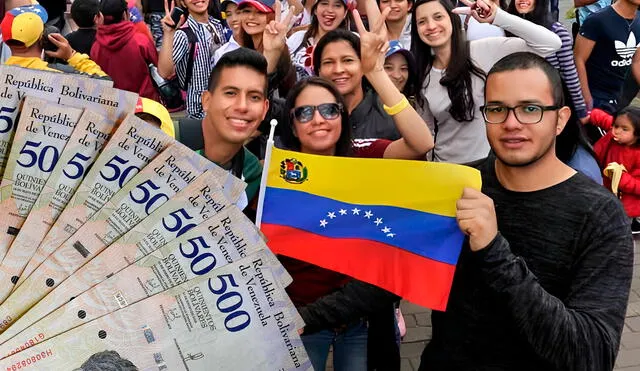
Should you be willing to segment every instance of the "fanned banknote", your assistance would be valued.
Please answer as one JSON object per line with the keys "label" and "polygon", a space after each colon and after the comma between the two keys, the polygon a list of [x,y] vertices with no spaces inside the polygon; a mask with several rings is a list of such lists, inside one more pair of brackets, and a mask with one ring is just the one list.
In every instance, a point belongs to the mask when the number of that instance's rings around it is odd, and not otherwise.
{"label": "fanned banknote", "polygon": [[[83,110],[49,103],[33,97],[26,97],[23,111],[17,127],[7,166],[0,185],[0,260],[3,259],[9,247],[19,232],[25,220],[57,163],[61,153],[66,145]],[[11,287],[10,282],[0,284]]]}
{"label": "fanned banknote", "polygon": [[[203,221],[229,206],[244,190],[243,182],[217,167],[213,167],[197,178],[174,197],[168,201],[128,232],[87,263],[40,301],[7,330],[0,335],[0,343],[9,338],[68,301],[139,259],[151,253],[168,242],[183,235]],[[234,186],[224,191],[217,179],[224,180],[228,177],[234,178]]]}
{"label": "fanned banknote", "polygon": [[69,201],[67,206],[50,229],[24,270],[16,286],[20,285],[50,254],[73,234],[119,190],[164,149],[175,141],[157,128],[146,123],[133,115],[129,115],[117,129],[90,170]]}
{"label": "fanned banknote", "polygon": [[102,208],[97,212],[68,239],[53,252],[0,306],[0,318],[18,318],[75,271],[98,254],[107,246],[123,235],[210,167],[218,166],[179,143],[174,142],[145,167],[104,204]]}
{"label": "fanned banknote", "polygon": [[113,120],[121,121],[127,113],[132,112],[137,102],[137,94],[122,90],[112,88],[113,83],[108,80],[94,79],[75,75],[30,69],[13,66],[1,65],[0,70],[0,175],[2,175],[7,161],[7,157],[20,108],[20,103],[26,94],[60,104],[82,109],[89,108]]}
{"label": "fanned banknote", "polygon": [[[280,283],[289,281],[286,273],[279,270],[280,263],[268,255],[266,246],[263,241],[248,225],[248,221],[237,208],[228,208],[204,222],[198,227],[192,229],[182,237],[166,245],[141,259],[80,294],[74,294],[72,300],[65,300],[70,293],[60,290],[67,282],[75,280],[75,273],[47,297],[57,296],[65,304],[35,323],[31,324],[16,336],[0,345],[0,355],[6,356],[24,349],[30,345],[35,344],[34,340],[43,341],[97,318],[133,304],[150,296],[157,294],[221,267],[239,260],[260,250],[264,250],[264,260],[275,275],[277,288],[267,286],[266,290],[273,291],[282,287]],[[298,328],[303,327],[303,323],[295,311],[291,315]],[[26,315],[39,311],[38,304]],[[278,276],[284,273],[285,277]]]}
{"label": "fanned banknote", "polygon": [[5,299],[18,281],[19,277],[27,263],[31,258],[49,230],[67,204],[85,175],[95,160],[99,152],[110,137],[114,127],[114,122],[90,110],[85,110],[79,120],[59,158],[59,165],[54,168],[33,206],[20,231],[11,246],[0,266],[0,303]]}
{"label": "fanned banknote", "polygon": [[294,324],[284,290],[274,285],[276,280],[263,255],[258,252],[243,259],[211,271],[206,274],[90,322],[1,360],[0,365],[4,370],[19,367],[26,369],[73,369],[79,367],[92,356],[99,357],[106,351],[116,352],[119,356],[113,357],[114,367],[120,362],[130,361],[139,369],[183,370],[308,370],[312,368]]}
{"label": "fanned banknote", "polygon": [[94,361],[143,370],[312,370],[298,332],[305,324],[284,289],[293,279],[268,248],[260,231],[241,211],[247,204],[243,196],[246,183],[132,114],[138,95],[113,88],[108,80],[0,65],[0,275],[0,358],[0,366],[6,369],[74,370]]}

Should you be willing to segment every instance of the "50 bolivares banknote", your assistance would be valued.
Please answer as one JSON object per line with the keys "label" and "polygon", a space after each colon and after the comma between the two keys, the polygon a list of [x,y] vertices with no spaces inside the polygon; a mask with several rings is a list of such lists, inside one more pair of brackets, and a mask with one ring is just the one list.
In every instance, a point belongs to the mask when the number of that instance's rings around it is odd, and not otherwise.
{"label": "50 bolivares banknote", "polygon": [[[307,370],[312,368],[297,332],[305,325],[284,289],[292,279],[269,250],[258,230],[237,207],[246,184],[154,127],[131,114],[135,96],[86,79],[65,77],[64,83],[83,94],[43,96],[42,89],[35,87],[33,71],[0,67],[0,81],[18,88],[19,93],[7,98],[0,95],[0,103],[12,104],[10,135],[3,136],[0,170],[9,169],[3,178],[2,202],[12,207],[3,208],[8,225],[0,237],[0,252],[4,254],[0,267],[0,366],[4,369],[75,369],[97,360],[115,365],[135,365],[138,369],[199,370],[267,370]],[[16,174],[41,179],[20,190]],[[44,74],[37,86],[53,86],[56,77]],[[33,169],[23,166],[33,161]]]}

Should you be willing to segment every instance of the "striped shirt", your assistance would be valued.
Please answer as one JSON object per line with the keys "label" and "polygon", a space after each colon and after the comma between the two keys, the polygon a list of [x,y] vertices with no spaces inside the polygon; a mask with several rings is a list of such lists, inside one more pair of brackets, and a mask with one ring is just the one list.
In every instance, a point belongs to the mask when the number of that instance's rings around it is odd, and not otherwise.
{"label": "striped shirt", "polygon": [[582,118],[587,116],[587,108],[583,96],[580,83],[575,65],[573,50],[573,42],[572,37],[568,30],[559,22],[554,22],[550,29],[559,36],[562,42],[562,46],[556,53],[552,54],[546,58],[560,73],[563,80],[567,86],[578,118]]}
{"label": "striped shirt", "polygon": [[[207,89],[208,80],[212,69],[214,52],[222,45],[227,42],[227,38],[225,28],[220,21],[210,16],[208,24],[203,24],[198,22],[190,15],[187,20],[187,25],[194,33],[197,39],[191,79],[187,87],[186,103],[188,116],[191,118],[200,119],[204,118],[204,113],[201,102],[201,96],[203,91]],[[181,86],[185,86],[185,83],[189,53],[189,43],[185,32],[176,32],[174,37],[172,57],[176,67],[176,72]]]}

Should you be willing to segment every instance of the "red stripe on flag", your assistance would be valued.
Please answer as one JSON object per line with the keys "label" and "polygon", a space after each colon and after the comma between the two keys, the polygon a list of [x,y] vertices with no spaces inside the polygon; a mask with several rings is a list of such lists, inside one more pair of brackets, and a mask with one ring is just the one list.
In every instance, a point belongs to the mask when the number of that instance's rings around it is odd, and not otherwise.
{"label": "red stripe on flag", "polygon": [[375,285],[394,293],[416,304],[437,310],[445,311],[454,275],[455,266],[425,258],[398,248],[375,241],[361,239],[324,237],[298,229],[285,226],[263,223],[260,228],[267,238],[267,244],[274,253],[291,257],[317,265],[324,268],[336,271]]}

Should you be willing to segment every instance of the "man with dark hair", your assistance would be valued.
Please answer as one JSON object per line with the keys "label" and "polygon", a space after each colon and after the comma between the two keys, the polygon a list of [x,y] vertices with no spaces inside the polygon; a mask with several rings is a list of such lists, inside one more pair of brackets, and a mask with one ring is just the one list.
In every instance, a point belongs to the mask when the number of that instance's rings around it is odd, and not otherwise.
{"label": "man with dark hair", "polygon": [[[98,65],[91,60],[86,54],[78,53],[71,47],[66,39],[59,33],[44,35],[44,26],[43,13],[46,18],[46,13],[40,5],[23,6],[9,10],[5,15],[0,26],[5,44],[11,49],[11,56],[4,63],[8,65],[14,65],[32,69],[71,73],[82,73],[100,78],[109,78]],[[58,49],[54,51],[48,50],[44,52],[48,57],[64,60],[68,64],[49,63],[42,59],[45,37]]]}
{"label": "man with dark hair", "polygon": [[92,46],[95,40],[97,24],[102,21],[99,8],[100,4],[98,0],[74,0],[71,7],[71,17],[78,27],[76,31],[70,33],[65,36],[72,48],[73,48],[81,53],[90,54]]}
{"label": "man with dark hair", "polygon": [[204,147],[200,153],[247,183],[245,199],[238,205],[242,208],[257,195],[262,172],[261,166],[257,158],[243,146],[252,137],[265,117],[269,108],[269,102],[267,98],[267,61],[260,53],[246,48],[240,48],[224,55],[218,62],[211,73],[208,84],[208,88],[202,95],[202,105],[205,115],[202,124]]}
{"label": "man with dark hair", "polygon": [[530,53],[516,53],[501,59],[488,73],[485,90],[485,105],[480,108],[487,125],[487,136],[494,154],[479,166],[482,173],[482,192],[467,188],[456,205],[458,226],[469,237],[459,259],[446,312],[433,312],[433,338],[422,354],[421,370],[546,370],[605,371],[613,369],[620,342],[632,276],[633,248],[629,219],[613,194],[563,163],[556,157],[555,142],[571,115],[570,109],[563,105],[559,73],[542,58]]}
{"label": "man with dark hair", "polygon": [[151,39],[136,31],[134,24],[130,21],[126,0],[102,0],[100,4],[100,11],[104,20],[104,24],[99,26],[96,35],[96,40],[91,50],[91,56],[113,79],[115,88],[121,89],[137,93],[142,97],[159,101],[159,96],[153,84],[149,69],[149,64],[157,65],[158,61],[157,51]]}

